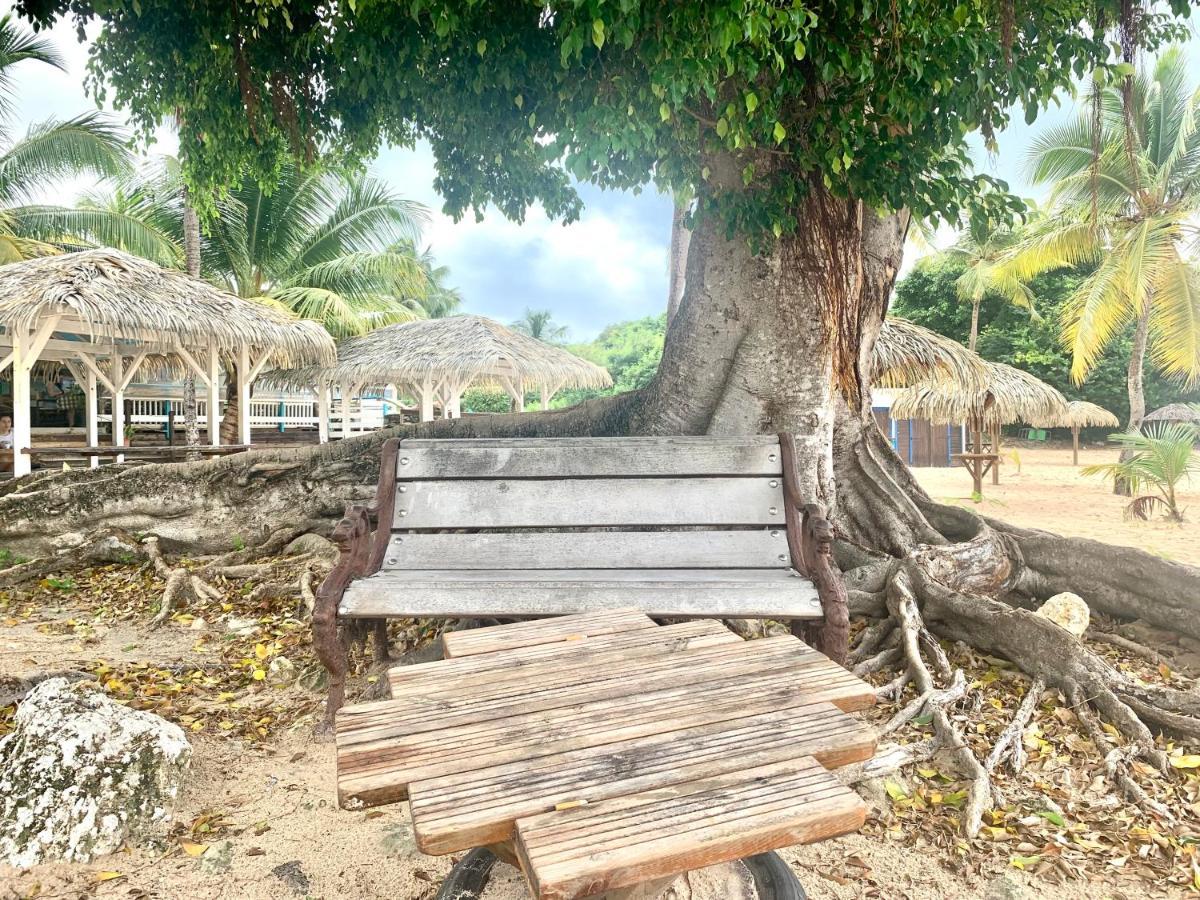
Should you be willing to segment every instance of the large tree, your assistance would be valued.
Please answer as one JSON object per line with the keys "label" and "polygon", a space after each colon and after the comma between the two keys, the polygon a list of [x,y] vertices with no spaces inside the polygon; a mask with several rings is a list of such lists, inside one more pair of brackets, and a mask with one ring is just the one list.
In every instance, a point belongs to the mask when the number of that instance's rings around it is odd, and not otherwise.
{"label": "large tree", "polygon": [[[569,221],[581,208],[572,178],[610,188],[635,188],[652,181],[694,201],[684,294],[669,327],[659,372],[647,387],[554,413],[451,421],[422,428],[437,433],[575,434],[788,432],[797,436],[802,489],[833,511],[855,610],[878,619],[855,652],[866,658],[900,640],[916,684],[930,682],[918,637],[924,628],[1004,655],[1068,693],[1083,715],[1100,711],[1151,761],[1167,765],[1143,719],[1200,735],[1200,699],[1138,685],[1075,643],[1065,631],[1009,602],[1077,589],[1096,609],[1200,632],[1200,573],[1148,555],[1016,529],[935,503],[919,489],[866,414],[867,372],[911,216],[966,217],[979,234],[1020,207],[1000,182],[971,173],[966,135],[1003,128],[1014,105],[1029,119],[1056,93],[1099,66],[1120,78],[1139,48],[1176,35],[1166,15],[1119,0],[1017,5],[1012,2],[733,0],[668,5],[616,0],[525,2],[255,0],[236,4],[181,4],[164,0],[24,0],[23,10],[46,21],[71,13],[102,23],[91,57],[94,77],[147,131],[183,107],[188,176],[198,195],[216,197],[248,167],[267,184],[287,158],[369,155],[381,142],[429,141],[438,162],[437,186],[455,216],[492,205],[518,220],[533,203]],[[131,472],[95,485],[92,473],[71,473],[41,490],[36,480],[0,502],[3,540],[44,550],[34,531],[52,517],[64,528],[137,523],[191,547],[220,544],[236,520],[244,533],[283,534],[322,523],[375,476],[377,436],[312,453],[224,460],[178,472]],[[933,724],[977,782],[964,822],[973,831],[990,799],[986,775],[939,706]],[[164,522],[142,498],[160,496],[183,477],[193,482],[186,503],[172,492],[173,515]],[[1110,769],[1132,798],[1138,796],[1123,756]],[[1105,26],[1122,24],[1123,52],[1114,59]],[[86,499],[103,490],[106,514]]]}

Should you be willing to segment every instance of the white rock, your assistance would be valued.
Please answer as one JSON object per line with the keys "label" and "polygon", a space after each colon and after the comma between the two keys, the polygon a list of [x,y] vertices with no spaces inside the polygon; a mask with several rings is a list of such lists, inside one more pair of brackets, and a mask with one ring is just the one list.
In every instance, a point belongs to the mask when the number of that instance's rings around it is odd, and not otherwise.
{"label": "white rock", "polygon": [[21,869],[55,859],[82,862],[163,833],[190,758],[192,750],[181,728],[155,715],[122,707],[96,688],[95,684],[56,678],[43,681],[18,705],[11,732],[0,740],[0,861]]}
{"label": "white rock", "polygon": [[270,662],[267,669],[267,679],[269,683],[276,685],[284,685],[289,684],[295,680],[295,665],[287,658],[283,656],[275,656]]}
{"label": "white rock", "polygon": [[231,617],[226,620],[226,628],[231,632],[240,636],[247,636],[256,633],[259,629],[259,622],[255,619]]}
{"label": "white rock", "polygon": [[1080,637],[1085,633],[1089,625],[1090,613],[1086,602],[1076,594],[1069,592],[1062,592],[1051,597],[1037,610],[1037,614],[1051,620],[1075,636]]}

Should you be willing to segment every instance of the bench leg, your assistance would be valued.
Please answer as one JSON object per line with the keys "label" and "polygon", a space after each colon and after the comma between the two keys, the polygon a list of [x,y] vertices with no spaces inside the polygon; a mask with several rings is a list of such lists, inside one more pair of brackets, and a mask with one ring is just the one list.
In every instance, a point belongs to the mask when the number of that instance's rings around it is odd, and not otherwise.
{"label": "bench leg", "polygon": [[318,730],[323,733],[332,732],[335,713],[345,703],[345,682],[348,669],[348,649],[339,632],[335,609],[328,605],[323,608],[319,605],[313,616],[313,638],[314,650],[327,671],[328,682],[326,710]]}
{"label": "bench leg", "polygon": [[375,619],[374,623],[373,638],[373,646],[374,662],[384,664],[391,662],[387,625],[387,619]]}

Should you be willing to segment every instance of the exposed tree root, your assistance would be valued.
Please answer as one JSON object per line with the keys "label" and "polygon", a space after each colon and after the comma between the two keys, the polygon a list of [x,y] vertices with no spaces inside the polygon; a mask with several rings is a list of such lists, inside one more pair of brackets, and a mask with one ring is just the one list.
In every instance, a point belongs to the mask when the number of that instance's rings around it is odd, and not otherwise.
{"label": "exposed tree root", "polygon": [[220,601],[223,596],[220,591],[210,585],[198,576],[181,567],[173,568],[166,563],[160,550],[157,537],[148,537],[143,542],[145,551],[158,576],[166,582],[159,610],[151,622],[151,626],[158,626],[168,621],[173,611],[188,601]]}
{"label": "exposed tree root", "polygon": [[1024,768],[1026,757],[1023,740],[1023,735],[1036,708],[1037,703],[1046,687],[1045,682],[1041,677],[1035,677],[1012,720],[998,738],[984,763],[985,770],[990,774],[995,771],[1000,764],[1007,759],[1012,772],[1018,773]]}

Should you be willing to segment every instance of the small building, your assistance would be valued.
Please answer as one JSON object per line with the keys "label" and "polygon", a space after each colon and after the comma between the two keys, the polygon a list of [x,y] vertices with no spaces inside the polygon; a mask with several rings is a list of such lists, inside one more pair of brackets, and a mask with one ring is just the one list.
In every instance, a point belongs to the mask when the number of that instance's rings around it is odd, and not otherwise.
{"label": "small building", "polygon": [[875,389],[872,393],[872,411],[878,426],[899,456],[911,467],[951,467],[957,465],[952,456],[963,452],[964,442],[964,426],[934,424],[929,419],[915,418],[892,418],[892,406],[894,392],[883,389]]}

